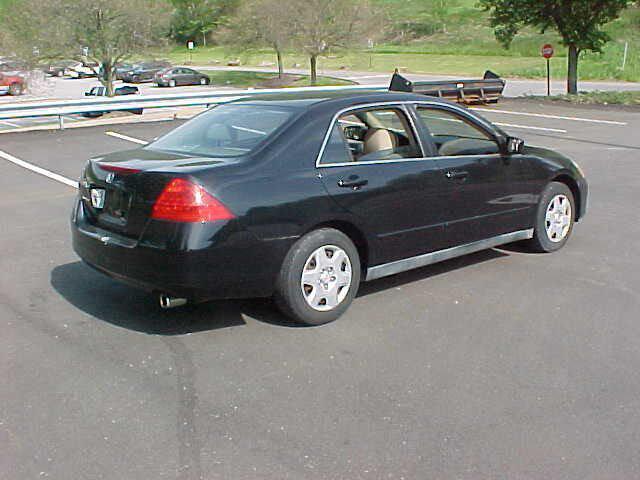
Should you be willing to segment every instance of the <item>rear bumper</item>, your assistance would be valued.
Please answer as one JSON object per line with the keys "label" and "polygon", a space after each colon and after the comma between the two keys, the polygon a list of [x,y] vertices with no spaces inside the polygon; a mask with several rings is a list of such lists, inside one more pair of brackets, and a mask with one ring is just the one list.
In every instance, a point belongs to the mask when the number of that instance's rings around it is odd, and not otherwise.
{"label": "rear bumper", "polygon": [[73,247],[82,260],[95,269],[117,280],[153,293],[163,293],[196,301],[219,299],[263,297],[272,295],[277,275],[289,246],[281,242],[265,242],[225,221],[214,224],[180,225],[152,221],[140,239],[131,239],[97,227],[87,222],[81,202],[76,202],[71,223]]}

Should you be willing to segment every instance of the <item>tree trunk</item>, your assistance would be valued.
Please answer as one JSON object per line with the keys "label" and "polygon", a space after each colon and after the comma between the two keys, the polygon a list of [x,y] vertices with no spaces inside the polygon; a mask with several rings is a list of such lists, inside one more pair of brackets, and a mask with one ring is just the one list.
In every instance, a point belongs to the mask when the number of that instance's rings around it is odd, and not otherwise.
{"label": "tree trunk", "polygon": [[206,32],[204,31],[202,32],[203,40],[203,47],[206,47],[207,44],[206,39]]}
{"label": "tree trunk", "polygon": [[278,76],[281,80],[282,79],[284,74],[284,69],[283,65],[282,54],[279,48],[276,48],[277,61],[278,67]]}
{"label": "tree trunk", "polygon": [[101,68],[102,70],[99,76],[102,84],[106,89],[106,93],[108,97],[114,96],[114,88],[115,66],[112,61],[103,61]]}
{"label": "tree trunk", "polygon": [[569,47],[568,65],[567,88],[567,93],[573,95],[578,94],[578,88],[577,84],[578,80],[578,70],[579,50],[575,44],[571,44]]}
{"label": "tree trunk", "polygon": [[310,58],[311,76],[311,84],[314,85],[317,83],[317,56],[313,54]]}

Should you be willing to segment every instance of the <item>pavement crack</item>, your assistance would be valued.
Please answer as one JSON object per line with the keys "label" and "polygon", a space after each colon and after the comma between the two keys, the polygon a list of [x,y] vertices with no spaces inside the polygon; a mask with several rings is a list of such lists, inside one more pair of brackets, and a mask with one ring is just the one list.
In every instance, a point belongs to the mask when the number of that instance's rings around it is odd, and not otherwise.
{"label": "pavement crack", "polygon": [[197,403],[197,394],[195,386],[195,369],[191,353],[180,338],[167,338],[163,337],[162,340],[172,354],[175,368],[177,396],[177,412],[176,425],[178,441],[178,458],[179,462],[177,480],[199,480],[203,478],[201,460],[201,445],[196,431],[195,414]]}

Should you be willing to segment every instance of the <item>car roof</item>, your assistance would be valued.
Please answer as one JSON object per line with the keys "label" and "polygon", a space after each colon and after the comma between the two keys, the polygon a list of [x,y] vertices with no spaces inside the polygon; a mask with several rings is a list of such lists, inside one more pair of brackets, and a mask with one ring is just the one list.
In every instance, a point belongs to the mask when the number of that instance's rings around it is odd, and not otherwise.
{"label": "car roof", "polygon": [[337,110],[368,103],[389,102],[402,102],[429,101],[446,105],[452,105],[449,101],[433,97],[411,93],[371,90],[346,90],[334,91],[314,91],[281,93],[266,96],[264,95],[247,97],[234,101],[235,104],[246,104],[270,106],[280,106],[301,109],[308,109],[312,107],[331,107]]}

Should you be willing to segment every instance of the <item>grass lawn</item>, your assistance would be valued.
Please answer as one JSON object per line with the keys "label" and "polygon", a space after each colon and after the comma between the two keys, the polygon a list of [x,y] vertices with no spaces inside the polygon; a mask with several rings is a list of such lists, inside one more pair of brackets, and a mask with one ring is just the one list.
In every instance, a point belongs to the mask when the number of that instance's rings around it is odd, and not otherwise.
{"label": "grass lawn", "polygon": [[[372,50],[339,52],[319,59],[319,69],[337,70],[343,68],[356,71],[391,72],[396,68],[406,68],[409,73],[417,73],[467,76],[480,77],[487,68],[503,76],[529,78],[544,78],[546,74],[546,65],[544,59],[539,56],[509,55],[494,49],[491,55],[480,55],[476,53],[435,53],[433,46],[423,48],[419,45],[405,46],[383,45]],[[612,44],[607,47],[609,54],[583,56],[580,65],[580,79],[585,80],[607,80],[614,79],[632,81],[640,81],[640,62],[629,62],[625,71],[621,71],[611,59],[617,57],[618,44]],[[191,62],[196,65],[225,65],[229,59],[240,59],[242,66],[258,66],[275,61],[273,51],[252,49],[241,53],[231,52],[221,47],[198,48],[192,53]],[[157,56],[167,58],[175,63],[182,64],[190,59],[184,47],[176,47],[168,52],[158,52]],[[565,78],[567,60],[560,48],[559,55],[551,60],[553,78]],[[302,55],[288,52],[285,56],[285,68],[292,68],[295,64],[300,68],[308,68],[308,59]]]}
{"label": "grass lawn", "polygon": [[[437,19],[434,15],[434,0],[372,0],[373,4],[383,9],[387,28],[387,43],[379,43],[370,51],[364,48],[365,40],[348,52],[337,52],[319,59],[319,67],[327,69],[345,68],[358,71],[391,72],[397,67],[406,67],[409,72],[458,76],[481,76],[487,68],[503,76],[530,78],[543,78],[546,74],[546,65],[540,54],[541,45],[551,42],[556,48],[556,55],[552,60],[553,76],[557,79],[566,78],[566,49],[562,46],[558,34],[551,31],[542,34],[534,29],[524,29],[514,40],[510,48],[506,49],[496,41],[487,13],[477,8],[477,0],[447,0],[444,15]],[[619,19],[606,25],[604,29],[612,38],[601,54],[585,53],[581,56],[579,73],[582,80],[617,80],[640,81],[640,5],[625,10]],[[216,60],[222,64],[231,59],[239,58],[244,66],[258,66],[265,62],[275,62],[275,55],[269,49],[244,51],[243,45],[237,45],[233,51],[221,47],[197,48],[193,54],[193,63],[197,65],[213,64]],[[167,56],[176,63],[184,63],[189,58],[186,49],[181,46],[166,52],[160,52],[158,56]],[[308,58],[290,51],[285,56],[285,64],[289,69],[296,63],[308,69]],[[625,42],[630,45],[626,68],[621,69]]]}
{"label": "grass lawn", "polygon": [[[267,84],[277,78],[277,75],[270,73],[246,71],[218,71],[202,70],[211,78],[211,85],[220,86],[227,86],[239,88],[247,88],[251,87],[258,88],[268,86]],[[316,86],[331,86],[350,85],[354,82],[328,77],[319,76],[317,80]],[[296,75],[291,82],[286,84],[285,87],[302,87],[311,85],[309,76]]]}
{"label": "grass lawn", "polygon": [[598,105],[627,105],[640,106],[640,91],[608,92],[599,91],[597,92],[582,93],[578,95],[563,95],[550,97],[550,100],[555,101],[562,101],[579,104]]}

